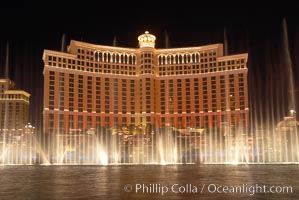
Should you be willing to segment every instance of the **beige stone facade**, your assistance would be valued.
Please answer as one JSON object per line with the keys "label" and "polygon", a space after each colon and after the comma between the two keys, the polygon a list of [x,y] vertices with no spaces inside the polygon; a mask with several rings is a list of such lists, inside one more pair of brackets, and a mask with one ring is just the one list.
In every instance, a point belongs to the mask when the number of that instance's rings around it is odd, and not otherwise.
{"label": "beige stone facade", "polygon": [[14,87],[15,86],[14,82],[9,79],[0,79],[0,104],[1,102],[0,109],[0,130],[3,131],[15,131],[23,129],[25,126],[29,121],[29,104],[30,94],[22,90],[15,90]]}
{"label": "beige stone facade", "polygon": [[86,130],[92,128],[151,124],[160,127],[168,125],[178,128],[192,127],[197,128],[208,128],[219,127],[223,122],[232,125],[242,124],[249,125],[249,113],[247,79],[247,53],[242,54],[223,56],[223,44],[215,44],[195,47],[160,49],[155,48],[155,37],[147,32],[138,37],[139,43],[139,48],[126,48],[91,44],[72,40],[66,52],[60,52],[48,50],[44,50],[43,58],[44,64],[44,106],[43,111],[44,121],[43,125],[45,133],[66,132],[73,130]]}

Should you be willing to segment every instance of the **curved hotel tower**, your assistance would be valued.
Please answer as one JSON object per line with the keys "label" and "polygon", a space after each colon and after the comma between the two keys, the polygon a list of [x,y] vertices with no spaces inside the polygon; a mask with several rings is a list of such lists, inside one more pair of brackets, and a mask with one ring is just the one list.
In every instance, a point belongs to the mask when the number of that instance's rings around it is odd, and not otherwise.
{"label": "curved hotel tower", "polygon": [[237,125],[241,124],[247,126],[249,122],[249,117],[247,79],[247,53],[227,56],[223,56],[223,44],[215,44],[195,47],[160,49],[155,48],[156,37],[148,32],[138,36],[139,48],[126,48],[93,44],[72,40],[66,52],[44,50],[43,58],[44,64],[44,107],[43,111],[44,121],[43,127],[45,133],[54,133],[58,132],[67,133],[73,130],[85,131],[91,128],[125,126],[133,125],[138,126],[151,124],[158,128],[169,125],[178,128],[185,128],[190,127],[207,129],[221,126],[221,124]]}

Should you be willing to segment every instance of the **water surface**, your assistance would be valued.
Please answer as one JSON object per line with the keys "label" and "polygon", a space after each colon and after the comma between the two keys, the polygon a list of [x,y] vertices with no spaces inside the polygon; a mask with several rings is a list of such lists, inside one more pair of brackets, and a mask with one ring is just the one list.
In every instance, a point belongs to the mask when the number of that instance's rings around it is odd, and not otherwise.
{"label": "water surface", "polygon": [[[0,166],[0,195],[1,199],[10,200],[53,200],[82,199],[95,200],[107,199],[111,200],[116,199],[299,199],[299,182],[298,177],[299,169],[299,165],[163,165],[125,165],[123,166]],[[265,187],[268,192],[261,191],[257,192],[255,187]],[[287,192],[286,190],[282,191],[284,186],[291,186],[292,189]],[[238,186],[244,190],[233,192],[232,189]],[[274,193],[269,192],[271,186]]]}

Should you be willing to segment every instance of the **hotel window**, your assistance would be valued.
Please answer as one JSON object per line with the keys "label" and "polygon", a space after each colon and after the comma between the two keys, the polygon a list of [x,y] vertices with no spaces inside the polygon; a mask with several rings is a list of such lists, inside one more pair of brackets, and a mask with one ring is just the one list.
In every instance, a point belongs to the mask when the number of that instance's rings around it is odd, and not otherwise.
{"label": "hotel window", "polygon": [[101,123],[101,117],[100,116],[96,116],[96,121],[97,127],[100,127]]}
{"label": "hotel window", "polygon": [[87,127],[90,128],[92,127],[92,116],[87,116]]}
{"label": "hotel window", "polygon": [[[105,113],[109,113],[109,102],[110,104],[109,98],[107,99],[105,99]],[[107,97],[106,96],[106,98],[107,98]]]}
{"label": "hotel window", "polygon": [[244,97],[240,97],[240,110],[244,110],[245,108],[245,101]]}
{"label": "hotel window", "polygon": [[54,114],[50,113],[48,119],[50,120],[54,120]]}

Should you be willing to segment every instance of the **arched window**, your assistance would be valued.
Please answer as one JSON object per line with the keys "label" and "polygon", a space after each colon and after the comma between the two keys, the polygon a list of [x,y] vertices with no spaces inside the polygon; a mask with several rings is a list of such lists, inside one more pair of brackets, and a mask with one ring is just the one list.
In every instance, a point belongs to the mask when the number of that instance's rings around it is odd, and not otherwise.
{"label": "arched window", "polygon": [[112,62],[115,63],[116,62],[115,55],[113,52],[112,57]]}
{"label": "arched window", "polygon": [[200,57],[199,53],[196,53],[196,62],[199,62],[200,61]]}
{"label": "arched window", "polygon": [[167,58],[167,64],[170,64],[170,55],[168,55]]}
{"label": "arched window", "polygon": [[187,61],[187,55],[185,53],[184,56],[183,63],[186,63]]}
{"label": "arched window", "polygon": [[187,57],[187,62],[190,63],[191,61],[191,54],[188,54]]}
{"label": "arched window", "polygon": [[98,56],[99,56],[97,51],[96,53],[95,51],[95,61],[98,61]]}
{"label": "arched window", "polygon": [[181,53],[179,56],[179,64],[182,64],[183,63],[183,59]]}
{"label": "arched window", "polygon": [[112,54],[108,53],[108,57],[107,62],[111,62],[111,55]]}
{"label": "arched window", "polygon": [[124,61],[123,54],[121,54],[121,63],[123,64]]}
{"label": "arched window", "polygon": [[99,53],[98,61],[100,61],[101,63],[102,59],[102,55],[103,57],[102,52]]}
{"label": "arched window", "polygon": [[106,62],[107,62],[107,55],[105,51],[103,54],[103,61]]}

